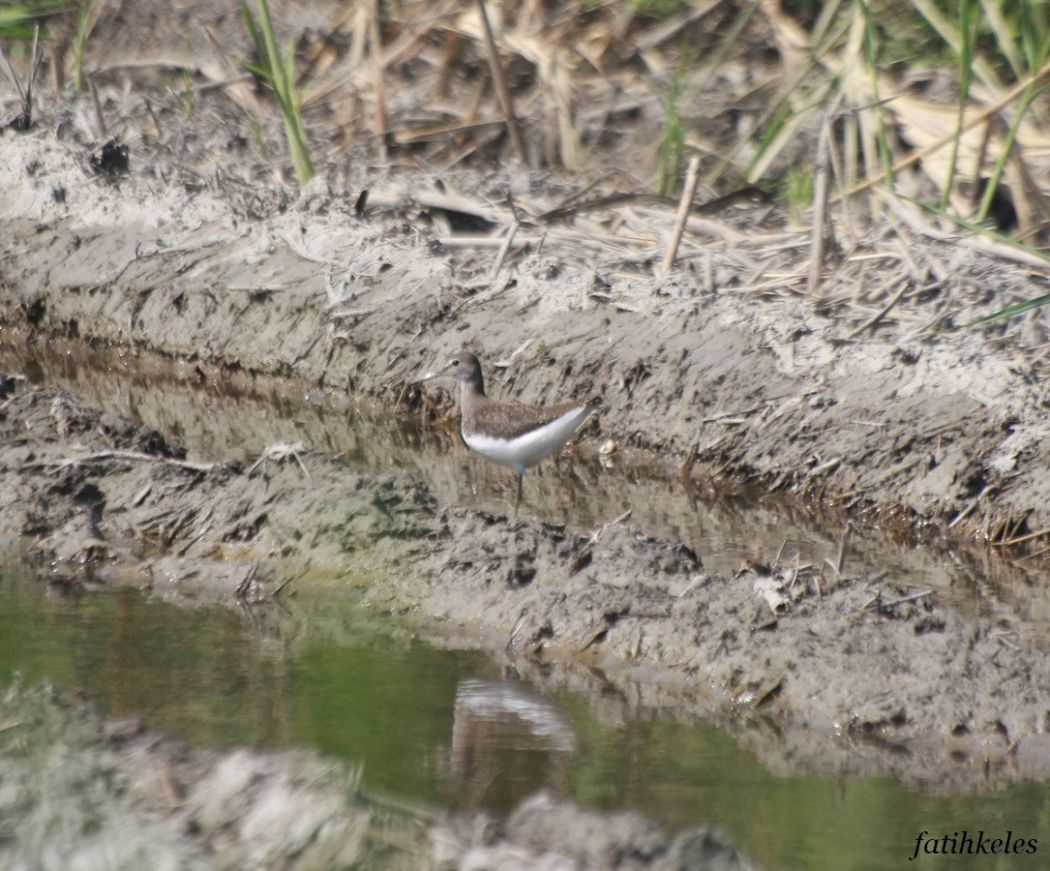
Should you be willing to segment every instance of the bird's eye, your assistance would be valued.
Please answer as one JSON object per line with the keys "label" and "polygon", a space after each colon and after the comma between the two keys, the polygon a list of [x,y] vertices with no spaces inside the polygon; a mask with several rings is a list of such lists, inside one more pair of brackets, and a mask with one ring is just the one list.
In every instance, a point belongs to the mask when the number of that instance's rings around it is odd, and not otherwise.
{"label": "bird's eye", "polygon": [[453,367],[458,367],[460,361],[455,358],[450,361],[450,366]]}

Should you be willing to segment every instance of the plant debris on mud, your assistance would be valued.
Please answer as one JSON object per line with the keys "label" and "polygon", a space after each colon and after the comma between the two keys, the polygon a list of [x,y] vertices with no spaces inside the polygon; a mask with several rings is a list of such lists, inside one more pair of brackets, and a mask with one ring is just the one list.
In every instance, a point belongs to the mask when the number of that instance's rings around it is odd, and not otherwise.
{"label": "plant debris on mud", "polygon": [[964,615],[933,592],[902,588],[890,578],[789,563],[747,567],[729,578],[705,572],[701,557],[679,544],[646,537],[620,518],[587,535],[544,523],[437,504],[422,484],[405,476],[364,476],[316,451],[289,452],[250,466],[190,462],[160,436],[84,405],[63,391],[22,389],[0,407],[0,536],[20,541],[49,564],[52,583],[127,582],[155,594],[185,600],[264,602],[293,590],[305,567],[373,569],[383,576],[369,596],[377,605],[414,612],[424,630],[435,636],[453,633],[511,659],[523,673],[582,663],[604,676],[597,694],[612,685],[641,696],[643,706],[740,719],[774,717],[785,727],[834,732],[846,747],[858,740],[910,749],[906,764],[889,753],[874,766],[923,783],[961,781],[1035,776],[1046,769],[1039,749],[1050,696],[1050,667],[1038,646],[1006,612],[993,619]]}
{"label": "plant debris on mud", "polygon": [[[7,351],[56,339],[110,348],[130,364],[141,350],[180,361],[195,380],[277,377],[318,403],[337,393],[429,419],[436,409],[411,381],[459,346],[478,352],[495,395],[532,404],[602,394],[604,410],[584,435],[651,451],[695,478],[748,482],[841,509],[856,529],[887,523],[986,543],[996,553],[1038,557],[1050,536],[1050,449],[1047,382],[1046,258],[1029,244],[1046,241],[1044,110],[1025,102],[1050,71],[1042,58],[975,67],[981,87],[947,104],[936,95],[960,90],[944,71],[892,75],[858,48],[877,35],[858,4],[804,28],[774,4],[703,4],[648,18],[633,4],[508,5],[490,37],[478,4],[273,4],[281,44],[295,46],[308,92],[299,107],[317,176],[293,192],[280,121],[250,74],[252,39],[224,5],[139,3],[131,23],[115,3],[87,5],[80,21],[55,22],[54,88],[4,90],[0,153],[0,345]],[[373,601],[416,614],[425,632],[478,644],[542,685],[571,682],[598,696],[614,690],[638,709],[717,718],[766,758],[823,770],[890,773],[936,789],[1049,776],[1050,666],[1035,634],[1009,606],[973,615],[886,573],[780,559],[716,575],[682,542],[646,537],[621,516],[587,531],[440,504],[418,478],[357,473],[305,443],[284,442],[251,464],[193,461],[176,442],[60,391],[32,389],[19,377],[0,377],[0,538],[43,560],[52,584],[122,583],[181,600],[265,602],[293,592],[305,569],[377,568],[385,577]],[[72,44],[78,81],[88,67],[89,93],[62,89],[65,46]],[[696,201],[674,199],[688,154]],[[709,61],[686,70],[694,42]]]}

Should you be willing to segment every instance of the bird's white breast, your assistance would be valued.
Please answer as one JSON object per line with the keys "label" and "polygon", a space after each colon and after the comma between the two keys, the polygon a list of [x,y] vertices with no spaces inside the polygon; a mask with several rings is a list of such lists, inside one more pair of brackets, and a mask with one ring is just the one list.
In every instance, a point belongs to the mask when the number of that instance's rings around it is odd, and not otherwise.
{"label": "bird's white breast", "polygon": [[573,435],[589,414],[589,407],[581,406],[542,426],[509,440],[463,430],[462,435],[467,446],[490,461],[513,468],[520,474],[563,446]]}

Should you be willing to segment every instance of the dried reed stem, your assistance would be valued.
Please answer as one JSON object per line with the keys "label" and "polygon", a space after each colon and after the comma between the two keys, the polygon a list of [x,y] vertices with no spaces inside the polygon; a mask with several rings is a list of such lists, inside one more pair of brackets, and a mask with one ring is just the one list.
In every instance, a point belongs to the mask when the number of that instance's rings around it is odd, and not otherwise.
{"label": "dried reed stem", "polygon": [[898,279],[899,287],[887,304],[873,316],[865,321],[859,326],[849,333],[848,338],[855,338],[870,328],[875,326],[895,307],[905,294],[912,287],[907,279]]}
{"label": "dried reed stem", "polygon": [[94,108],[99,129],[99,138],[103,140],[108,137],[108,128],[106,123],[98,94],[97,87],[92,76],[88,75],[87,80]]}
{"label": "dried reed stem", "polygon": [[688,164],[686,180],[679,206],[674,229],[659,272],[660,277],[667,276],[671,271],[691,209],[699,179],[700,157],[691,157]]}
{"label": "dried reed stem", "polygon": [[830,217],[828,211],[829,175],[828,170],[829,156],[830,122],[826,115],[819,134],[814,176],[812,231],[809,268],[807,282],[807,294],[813,296],[819,288],[823,267],[825,234],[830,225]]}
{"label": "dried reed stem", "polygon": [[523,164],[527,163],[526,152],[518,121],[504,75],[495,39],[487,13],[484,0],[477,0],[494,85],[511,141],[518,156]]}
{"label": "dried reed stem", "polygon": [[520,225],[516,220],[510,227],[504,240],[498,251],[495,261],[489,275],[489,282],[495,281],[495,280],[511,248]]}
{"label": "dried reed stem", "polygon": [[834,567],[837,576],[841,577],[845,564],[847,550],[853,527],[852,521],[847,520],[844,526],[840,540],[839,547]]}
{"label": "dried reed stem", "polygon": [[[1002,98],[975,115],[962,126],[927,146],[916,150],[906,157],[899,160],[891,168],[891,173],[895,174],[951,143],[956,137],[978,125],[983,123],[1023,95],[1029,87],[1037,85],[1050,75],[1050,60],[1040,70],[1012,87]],[[846,191],[842,196],[848,197],[877,186],[885,180],[885,173],[881,171]],[[837,202],[840,196],[833,201]]]}
{"label": "dried reed stem", "polygon": [[385,94],[383,61],[382,57],[379,0],[371,0],[369,10],[369,38],[373,77],[373,84],[375,91],[375,133],[379,139],[379,146],[381,151],[385,156],[388,127],[388,119]]}

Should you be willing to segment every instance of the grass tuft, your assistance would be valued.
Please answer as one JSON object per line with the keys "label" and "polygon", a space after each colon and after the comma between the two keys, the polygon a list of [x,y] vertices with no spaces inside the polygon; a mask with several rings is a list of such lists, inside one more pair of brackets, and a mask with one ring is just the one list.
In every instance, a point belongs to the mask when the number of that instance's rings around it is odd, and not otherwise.
{"label": "grass tuft", "polygon": [[84,50],[91,28],[92,4],[89,0],[81,6],[71,46],[73,58],[74,82],[75,90],[79,93],[85,90],[85,81],[83,61]]}
{"label": "grass tuft", "polygon": [[682,182],[682,173],[684,165],[685,131],[680,110],[682,71],[682,64],[678,64],[666,90],[659,92],[660,101],[664,111],[664,123],[659,148],[657,190],[661,195],[668,196],[675,194]]}
{"label": "grass tuft", "polygon": [[947,208],[957,169],[959,148],[965,117],[966,108],[969,102],[974,52],[977,4],[975,0],[960,0],[960,26],[961,34],[960,49],[958,54],[960,75],[959,98],[955,134],[950,152],[947,176],[943,184],[940,206],[942,210]]}
{"label": "grass tuft", "polygon": [[295,78],[294,50],[290,47],[282,56],[276,40],[267,0],[257,0],[259,17],[257,22],[246,0],[239,0],[241,12],[253,43],[258,63],[244,63],[245,67],[269,86],[274,93],[281,111],[290,154],[299,184],[303,186],[313,177],[314,170],[305,142],[301,118],[301,96],[294,86]]}
{"label": "grass tuft", "polygon": [[43,19],[61,12],[68,6],[67,0],[22,0],[22,2],[6,2],[0,5],[0,40],[21,41],[30,41],[33,37],[35,28]]}

